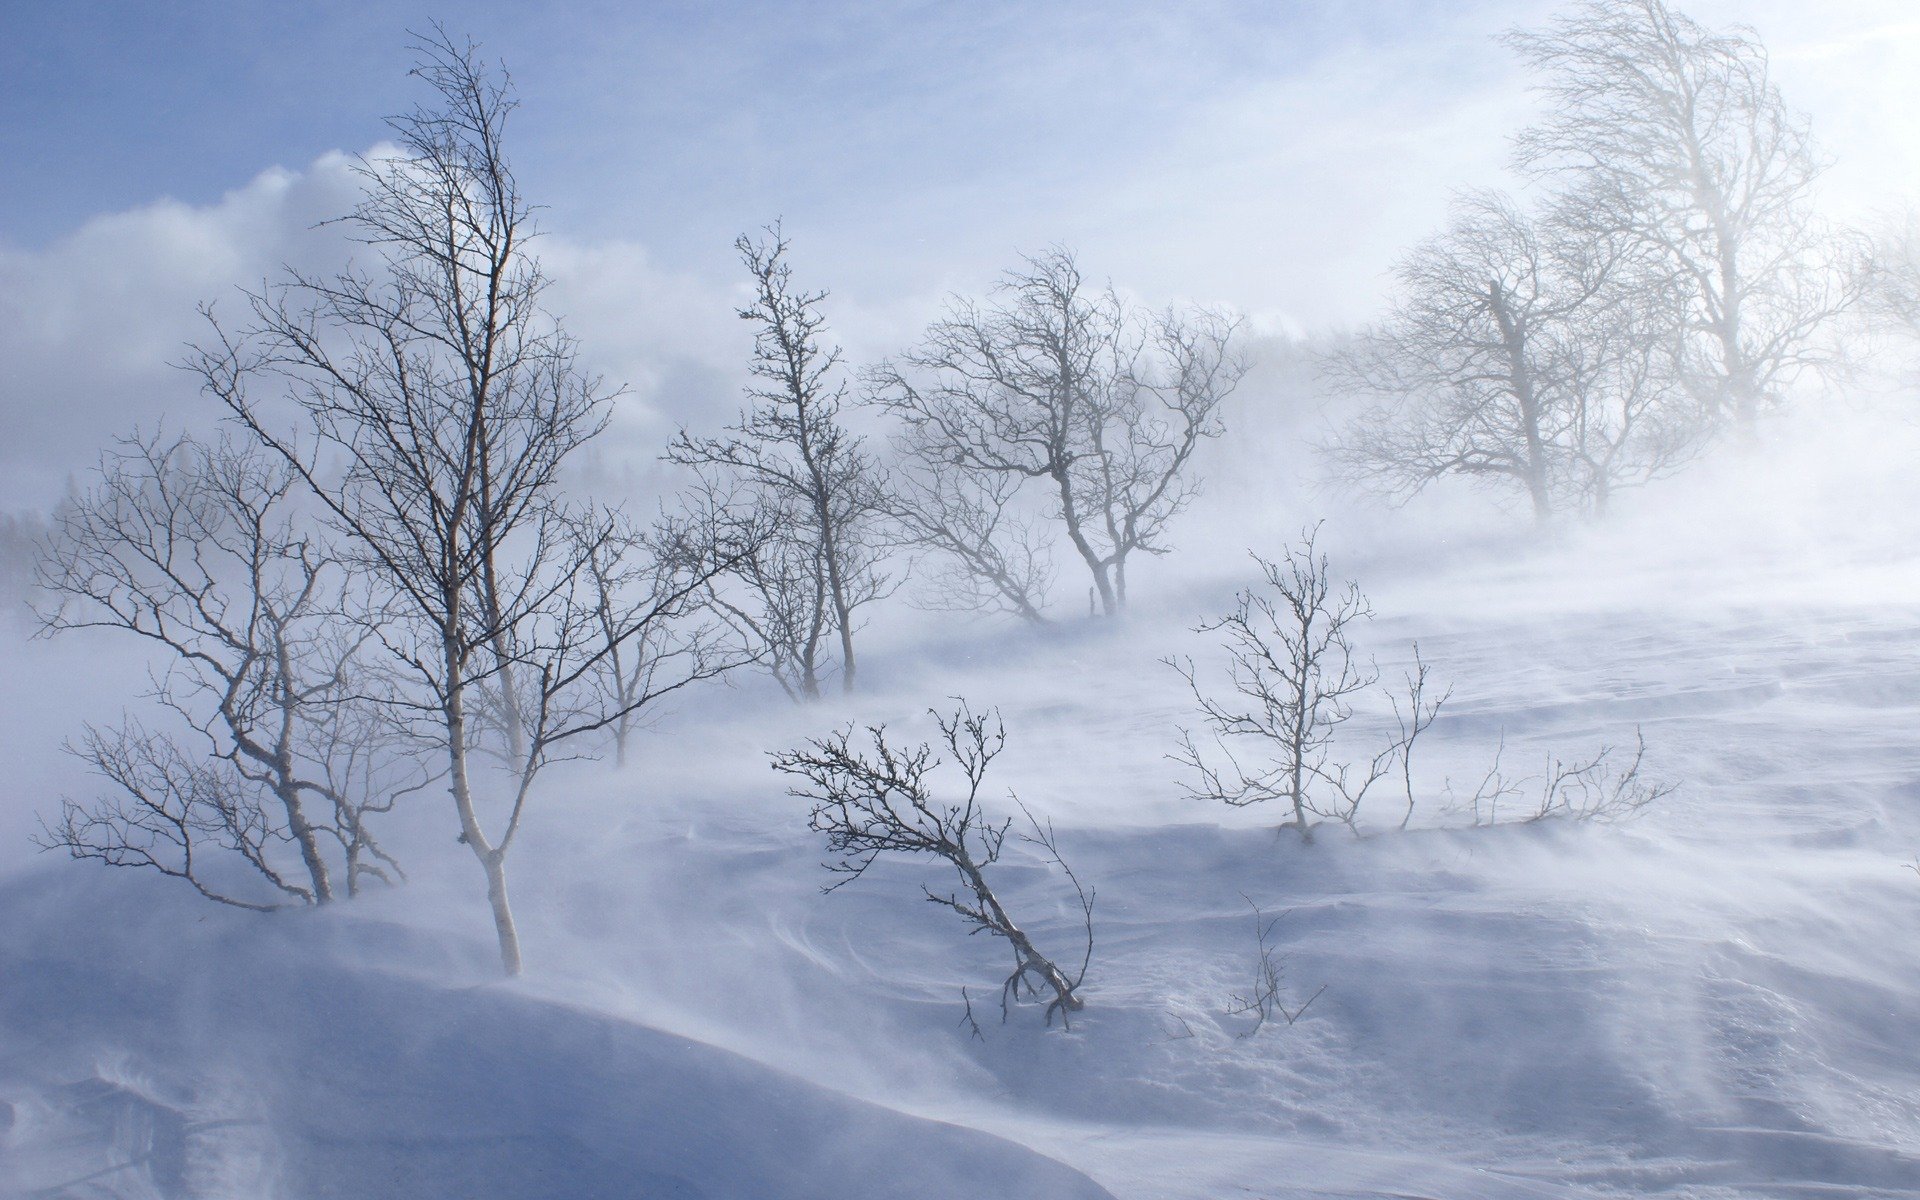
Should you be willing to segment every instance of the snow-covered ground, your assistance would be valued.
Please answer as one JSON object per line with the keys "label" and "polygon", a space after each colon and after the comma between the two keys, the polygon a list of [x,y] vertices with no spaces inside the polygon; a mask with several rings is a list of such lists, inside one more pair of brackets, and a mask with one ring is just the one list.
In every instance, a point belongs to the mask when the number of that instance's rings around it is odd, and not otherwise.
{"label": "snow-covered ground", "polygon": [[[658,726],[635,764],[557,775],[514,866],[530,968],[523,982],[497,982],[474,868],[431,803],[408,819],[413,884],[327,912],[256,916],[212,907],[159,878],[16,855],[0,892],[0,1195],[58,1197],[1097,1197],[1920,1197],[1920,876],[1920,576],[1906,491],[1862,505],[1903,475],[1894,467],[1843,483],[1826,512],[1877,512],[1875,521],[1808,530],[1670,488],[1610,525],[1540,548],[1506,535],[1411,551],[1375,538],[1349,556],[1381,611],[1365,642],[1393,676],[1414,642],[1455,691],[1423,760],[1420,805],[1405,833],[1388,801],[1369,837],[1278,835],[1278,812],[1209,807],[1183,797],[1170,749],[1189,706],[1162,656],[1205,649],[1184,627],[1218,608],[1245,573],[1231,557],[1190,555],[1122,630],[1072,627],[1053,640],[995,626],[891,628],[875,638],[866,695],[798,710],[753,683],[690,700]],[[1061,849],[1098,894],[1086,1012],[1065,1031],[1024,1006],[1001,1025],[993,997],[1005,955],[919,896],[935,865],[891,860],[829,897],[816,840],[764,756],[850,719],[924,733],[923,709],[957,695],[1003,710],[1010,742],[991,779],[1055,822]],[[1680,788],[1636,821],[1469,829],[1446,801],[1479,779],[1503,736],[1510,771],[1631,738],[1644,730],[1650,772]],[[997,878],[1042,947],[1078,961],[1078,912],[1039,858],[1011,848]],[[1275,916],[1292,1004],[1319,994],[1298,1022],[1259,1030],[1225,1011],[1256,966],[1252,901]],[[1278,548],[1284,521],[1230,527],[1215,515],[1209,540]],[[1711,512],[1721,525],[1675,540],[1659,532]],[[21,674],[44,678],[58,654],[33,646]],[[43,798],[15,795],[9,828]],[[7,701],[18,706],[36,685],[15,677]],[[985,1038],[963,1024],[965,985]]]}

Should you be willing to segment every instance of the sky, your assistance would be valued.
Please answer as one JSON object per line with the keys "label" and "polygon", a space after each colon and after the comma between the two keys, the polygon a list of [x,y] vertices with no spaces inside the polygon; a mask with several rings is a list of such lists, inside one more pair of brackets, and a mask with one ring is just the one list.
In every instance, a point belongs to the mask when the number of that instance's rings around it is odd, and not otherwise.
{"label": "sky", "polygon": [[[633,387],[645,436],[730,402],[745,342],[729,312],[740,274],[729,245],[736,233],[782,217],[804,282],[834,291],[830,314],[856,360],[896,350],[952,291],[979,291],[1021,251],[1064,242],[1090,269],[1157,303],[1183,298],[1233,306],[1265,332],[1348,327],[1379,311],[1394,255],[1442,221],[1451,191],[1506,183],[1507,140],[1532,111],[1527,81],[1493,35],[1553,11],[1543,0],[1051,4],[902,2],[462,4],[67,3],[0,3],[0,356],[11,364],[0,389],[9,436],[0,448],[0,508],[44,505],[115,431],[197,419],[190,390],[169,366],[197,328],[196,308],[293,262],[325,266],[341,253],[334,235],[311,228],[351,203],[350,156],[378,145],[384,116],[412,104],[407,34],[439,16],[511,68],[522,100],[509,141],[525,192],[539,204],[555,298],[597,368]],[[1788,100],[1810,113],[1830,157],[1829,203],[1844,220],[1865,220],[1920,193],[1920,21],[1901,0],[1712,0],[1687,7],[1710,25],[1745,20],[1768,42]]]}

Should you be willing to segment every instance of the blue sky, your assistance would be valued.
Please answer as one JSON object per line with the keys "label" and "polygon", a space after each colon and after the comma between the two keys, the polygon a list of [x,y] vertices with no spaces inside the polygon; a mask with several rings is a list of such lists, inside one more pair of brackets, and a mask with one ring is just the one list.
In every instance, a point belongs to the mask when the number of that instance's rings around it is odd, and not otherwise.
{"label": "blue sky", "polygon": [[[450,23],[509,61],[527,101],[515,138],[516,157],[555,225],[581,237],[642,237],[660,246],[728,239],[740,224],[786,212],[790,220],[895,225],[917,205],[1033,206],[1133,174],[1178,143],[1205,111],[1250,87],[1295,75],[1335,48],[1407,42],[1435,24],[1427,4],[1312,5],[1201,0],[1185,4],[1068,5],[919,3],[462,5]],[[362,149],[381,136],[380,116],[407,104],[405,31],[432,18],[431,5],[350,3],[49,4],[10,0],[0,51],[0,235],[16,245],[42,245],[92,215],[166,198],[206,204],[273,164],[298,169],[329,149]],[[1463,82],[1500,68],[1491,51],[1458,58]]]}
{"label": "blue sky", "polygon": [[[729,244],[737,233],[783,216],[805,282],[834,290],[831,317],[856,361],[897,350],[951,291],[979,291],[1020,251],[1062,241],[1079,249],[1084,265],[1155,303],[1184,298],[1236,307],[1265,331],[1348,327],[1378,312],[1393,257],[1440,222],[1455,188],[1504,184],[1508,139],[1531,113],[1526,81],[1492,35],[1551,13],[1557,0],[1263,0],[1096,4],[845,0],[817,3],[283,3],[0,0],[0,355],[0,411],[10,436],[0,451],[0,507],[42,502],[114,431],[194,412],[173,361],[196,330],[194,307],[297,260],[323,266],[340,251],[310,229],[352,203],[347,157],[379,143],[383,116],[413,103],[406,34],[439,14],[512,68],[523,100],[509,142],[526,193],[541,205],[555,298],[598,368],[631,385],[654,426],[733,402],[743,345],[729,310],[739,275]],[[1920,20],[1906,0],[1699,0],[1684,6],[1710,25],[1746,20],[1767,40],[1789,100],[1809,111],[1831,157],[1835,212],[1859,220],[1920,197]]]}

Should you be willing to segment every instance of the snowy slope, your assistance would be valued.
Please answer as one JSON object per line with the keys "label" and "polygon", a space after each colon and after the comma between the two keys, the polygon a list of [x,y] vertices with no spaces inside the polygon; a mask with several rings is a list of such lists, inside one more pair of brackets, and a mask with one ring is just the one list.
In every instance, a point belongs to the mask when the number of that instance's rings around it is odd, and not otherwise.
{"label": "snowy slope", "polygon": [[[1832,481],[1834,509],[1875,519],[1787,530],[1778,513],[1744,511],[1683,540],[1656,535],[1719,510],[1662,494],[1617,524],[1540,549],[1518,538],[1352,544],[1381,615],[1367,641],[1391,675],[1420,650],[1456,691],[1424,757],[1413,827],[1384,812],[1367,838],[1276,836],[1277,813],[1220,809],[1184,799],[1168,751],[1188,703],[1161,656],[1204,648],[1183,630],[1243,580],[1231,554],[1152,596],[1119,632],[1072,625],[1055,637],[901,622],[873,638],[865,696],[801,710],[751,684],[686,700],[627,771],[587,767],[559,776],[514,865],[531,971],[519,985],[493,983],[478,882],[431,804],[398,833],[416,881],[333,912],[260,918],[206,907],[161,880],[50,861],[10,869],[0,888],[0,1194],[73,1197],[1098,1196],[1134,1198],[1920,1196],[1920,879],[1909,868],[1920,841],[1920,505],[1862,502],[1895,486],[1885,475]],[[924,732],[923,710],[957,694],[1004,710],[1011,742],[992,779],[1056,822],[1062,849],[1099,894],[1088,1009],[1063,1031],[1022,1007],[1003,1026],[991,1001],[1005,957],[918,896],[928,865],[885,861],[853,886],[823,897],[818,844],[764,756],[849,719]],[[1631,738],[1644,730],[1650,770],[1681,789],[1631,824],[1467,829],[1446,796],[1480,777],[1503,737],[1509,769]],[[1294,1004],[1325,988],[1298,1023],[1259,1031],[1225,1011],[1255,965],[1250,899],[1274,915]],[[1010,851],[997,878],[1041,947],[1078,957],[1072,898],[1030,853]],[[1278,546],[1287,523],[1233,528],[1214,518],[1208,538]],[[984,1039],[963,1025],[962,986],[973,996]],[[1779,507],[1819,512],[1803,488]]]}

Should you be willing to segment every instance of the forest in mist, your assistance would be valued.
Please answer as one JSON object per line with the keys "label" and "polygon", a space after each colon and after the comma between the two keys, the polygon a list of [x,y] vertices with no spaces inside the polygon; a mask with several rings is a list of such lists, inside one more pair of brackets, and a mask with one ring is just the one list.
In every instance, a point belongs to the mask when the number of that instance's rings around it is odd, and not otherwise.
{"label": "forest in mist", "polygon": [[[599,232],[632,201],[579,161],[632,136],[588,91],[604,61],[496,15],[314,24],[314,62],[354,63],[305,118],[365,107],[339,128],[229,126],[258,162],[144,206],[57,169],[0,242],[8,445],[0,448],[0,629],[8,759],[0,837],[0,1194],[42,1197],[1596,1197],[1919,1196],[1920,640],[1920,128],[1901,104],[1920,29],[1896,8],[1745,14],[1642,0],[1264,17],[1225,2],[1191,13],[845,13],[861,49],[837,58],[808,23],[748,6],[605,19],[604,41],[728,61],[653,125],[643,231]],[[27,161],[53,165],[70,110],[20,83]],[[140,25],[36,24],[47,52],[115,57]],[[122,106],[127,169],[191,182]],[[262,167],[302,138],[352,131],[301,171]],[[265,103],[240,75],[204,92],[204,115]],[[207,40],[285,37],[247,13]],[[1294,37],[1272,63],[1227,35]]]}

